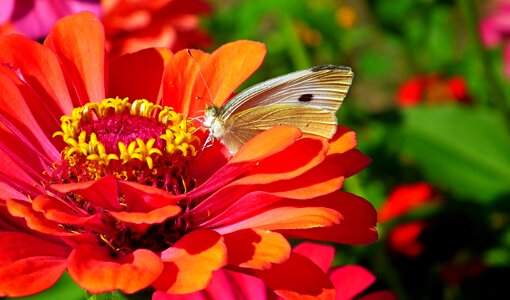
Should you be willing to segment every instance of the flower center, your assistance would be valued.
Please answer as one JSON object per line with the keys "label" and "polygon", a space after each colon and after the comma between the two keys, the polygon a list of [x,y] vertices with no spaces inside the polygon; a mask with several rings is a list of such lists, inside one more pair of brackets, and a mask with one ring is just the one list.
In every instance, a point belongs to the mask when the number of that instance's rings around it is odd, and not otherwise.
{"label": "flower center", "polygon": [[66,145],[61,154],[62,160],[54,164],[50,174],[50,183],[69,183],[95,180],[108,175],[113,175],[120,180],[132,181],[157,187],[175,194],[184,193],[192,187],[194,183],[186,174],[186,165],[188,160],[196,155],[196,150],[200,144],[200,140],[192,134],[196,129],[189,120],[169,107],[163,107],[142,99],[129,102],[127,98],[121,99],[117,97],[105,99],[99,103],[89,103],[73,110],[70,116],[62,116],[61,121],[61,131],[54,133],[54,137],[61,136]]}

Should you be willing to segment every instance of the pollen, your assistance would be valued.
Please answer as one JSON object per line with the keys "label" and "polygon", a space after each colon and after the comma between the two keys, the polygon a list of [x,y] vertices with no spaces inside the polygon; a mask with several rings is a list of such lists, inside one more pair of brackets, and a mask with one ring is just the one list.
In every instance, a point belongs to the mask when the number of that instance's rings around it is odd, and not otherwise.
{"label": "pollen", "polygon": [[154,185],[161,185],[156,182],[166,182],[165,175],[181,167],[188,160],[195,155],[200,146],[200,139],[193,134],[196,130],[191,121],[184,116],[174,111],[171,107],[161,106],[144,99],[139,99],[131,102],[128,98],[122,98],[117,97],[105,99],[99,103],[88,103],[72,110],[71,114],[61,117],[61,130],[54,133],[52,137],[61,137],[65,145],[61,153],[62,162],[53,169],[60,179],[55,181],[69,182],[89,180],[95,180],[111,173],[121,180],[148,181]]}

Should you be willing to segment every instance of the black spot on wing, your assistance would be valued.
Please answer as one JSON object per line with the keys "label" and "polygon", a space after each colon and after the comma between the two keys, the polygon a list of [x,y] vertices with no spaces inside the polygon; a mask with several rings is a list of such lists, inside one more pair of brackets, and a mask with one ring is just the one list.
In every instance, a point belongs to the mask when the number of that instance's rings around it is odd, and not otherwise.
{"label": "black spot on wing", "polygon": [[301,95],[298,99],[298,101],[303,102],[309,102],[313,100],[313,94],[305,94]]}

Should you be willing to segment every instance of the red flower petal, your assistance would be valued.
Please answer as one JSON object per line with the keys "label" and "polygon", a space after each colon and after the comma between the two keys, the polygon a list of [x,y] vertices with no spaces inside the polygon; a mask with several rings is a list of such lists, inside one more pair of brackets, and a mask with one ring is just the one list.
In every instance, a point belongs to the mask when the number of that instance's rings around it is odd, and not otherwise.
{"label": "red flower petal", "polygon": [[79,99],[79,106],[89,102],[99,102],[105,98],[105,72],[104,68],[105,54],[104,45],[105,41],[104,30],[100,21],[92,13],[86,12],[82,12],[77,14],[62,18],[55,25],[45,41],[45,45],[56,52],[60,59],[61,66],[64,71],[64,75],[69,78],[68,85],[69,91],[76,94],[71,94],[73,98]]}
{"label": "red flower petal", "polygon": [[176,53],[170,60],[164,72],[163,79],[163,100],[162,105],[173,107],[176,111],[185,115],[189,115],[205,109],[207,103],[212,101],[207,94],[206,97],[192,97],[194,82],[203,80],[199,73],[202,70],[201,65],[211,55],[197,50],[189,50],[192,56],[191,58],[187,50],[183,50]]}
{"label": "red flower petal", "polygon": [[49,187],[61,193],[73,192],[83,197],[93,204],[108,210],[123,210],[118,199],[117,182],[114,176],[107,176],[97,180],[77,183],[63,184],[54,184]]}
{"label": "red flower petal", "polygon": [[293,252],[300,254],[308,258],[321,268],[324,273],[328,273],[328,269],[329,270],[334,258],[335,252],[335,248],[329,245],[319,244],[307,242],[303,242],[292,249]]}
{"label": "red flower petal", "polygon": [[266,283],[278,295],[287,299],[335,299],[335,292],[333,285],[321,269],[310,260],[300,254],[292,253],[288,260],[281,264],[275,264],[270,270],[254,270],[254,273]]}
{"label": "red flower petal", "polygon": [[0,232],[0,264],[3,266],[0,269],[0,296],[17,297],[30,295],[45,290],[54,284],[65,270],[67,264],[66,259],[70,251],[70,248],[52,243],[24,233]]}
{"label": "red flower petal", "polygon": [[153,285],[156,289],[175,294],[183,294],[192,292],[203,289],[207,286],[211,279],[212,272],[224,266],[226,262],[226,247],[221,236],[217,233],[213,231],[203,230],[195,230],[185,235],[171,247],[161,253],[161,258],[166,266],[161,275]]}
{"label": "red flower petal", "polygon": [[130,254],[122,254],[118,253],[113,257],[110,249],[96,245],[84,244],[75,248],[69,257],[68,264],[69,275],[83,288],[93,293],[97,293],[120,290],[126,293],[133,293],[149,286],[160,274],[163,268],[163,264],[158,256],[151,251],[144,249],[139,249]]}
{"label": "red flower petal", "polygon": [[396,300],[398,299],[395,294],[389,291],[384,290],[382,291],[378,291],[356,298],[359,300]]}
{"label": "red flower petal", "polygon": [[235,265],[246,268],[263,269],[269,269],[273,263],[281,263],[289,258],[291,250],[290,244],[281,234],[265,230],[251,229],[246,229],[237,231],[224,235],[225,243],[227,247],[228,255],[228,264]]}
{"label": "red flower petal", "polygon": [[80,215],[70,207],[62,202],[61,200],[42,195],[43,196],[39,196],[33,200],[32,207],[35,211],[42,213],[46,219],[59,223],[66,224],[71,224],[76,225],[91,222],[92,218],[93,219],[98,217],[94,215]]}
{"label": "red flower petal", "polygon": [[24,218],[29,228],[40,232],[53,235],[64,236],[70,236],[75,234],[66,231],[60,227],[59,228],[59,223],[51,221],[45,218],[43,214],[39,212],[33,210],[30,203],[25,201],[20,200],[8,199],[6,202],[8,210],[11,215],[15,217],[20,217]]}
{"label": "red flower petal", "polygon": [[302,174],[314,167],[324,160],[328,146],[324,139],[304,138],[297,141],[282,151],[264,159],[252,171],[235,182],[236,185],[263,184],[293,178]]}
{"label": "red flower petal", "polygon": [[[320,227],[328,227],[339,223],[342,217],[340,213],[336,210],[324,207],[309,207],[283,206],[265,210],[256,214],[252,217],[242,219],[236,223],[220,227],[215,230],[223,234],[243,229],[252,228],[256,228],[268,230],[301,229]],[[224,225],[221,219],[214,223],[208,224],[208,226],[219,226]]]}
{"label": "red flower petal", "polygon": [[[62,109],[70,107],[70,101],[66,106],[66,97],[63,95],[62,104],[58,104],[56,93],[65,91],[55,91],[44,85],[51,85],[46,80],[35,81],[32,76],[42,76],[46,75],[51,79],[56,81],[61,80],[64,84],[64,79],[52,74],[45,74],[37,68],[45,68],[58,67],[58,63],[53,53],[36,43],[17,36],[10,36],[0,39],[0,50],[4,47],[12,52],[0,51],[0,61],[4,60],[0,69],[0,88],[2,92],[0,99],[0,110],[2,129],[8,132],[2,134],[2,144],[8,145],[4,151],[14,158],[21,158],[29,168],[33,169],[42,164],[40,160],[57,160],[59,155],[50,137],[59,128],[56,122],[62,113]],[[21,145],[29,151],[18,151]],[[20,48],[15,51],[11,51],[16,49],[15,44]],[[23,58],[16,56],[26,54]],[[46,63],[41,61],[47,59]]]}
{"label": "red flower petal", "polygon": [[113,61],[110,65],[108,81],[108,89],[107,96],[114,98],[118,95],[120,98],[129,97],[131,101],[138,99],[146,99],[154,103],[160,98],[160,90],[164,67],[172,54],[167,50],[151,48],[123,56]]}
{"label": "red flower petal", "polygon": [[[191,198],[199,197],[217,190],[247,171],[257,164],[258,161],[275,154],[290,146],[298,139],[302,136],[301,131],[295,127],[285,126],[274,127],[258,135],[246,143],[226,165],[220,169],[214,174],[204,183],[197,189],[187,194]],[[199,213],[203,213],[210,205],[214,206],[218,203],[209,203],[207,199],[195,208],[194,207],[192,214]],[[272,141],[270,144],[266,141]]]}
{"label": "red flower petal", "polygon": [[432,201],[434,196],[434,190],[428,183],[422,182],[417,184],[400,185],[392,191],[384,205],[379,210],[379,222],[385,222],[426,204]]}
{"label": "red flower petal", "polygon": [[336,300],[348,300],[352,299],[363,291],[371,285],[375,281],[376,277],[364,268],[359,266],[353,265],[341,267],[336,269],[331,273],[330,278],[334,285],[337,293]]}
{"label": "red flower petal", "polygon": [[8,35],[0,37],[0,59],[5,65],[9,67],[15,77],[34,88],[37,94],[25,100],[31,101],[29,107],[34,108],[33,112],[37,114],[37,108],[48,108],[41,110],[41,118],[46,114],[52,114],[58,120],[62,112],[69,113],[72,109],[72,104],[68,90],[65,84],[65,79],[59,64],[58,58],[54,52],[36,42],[21,36],[15,35]]}
{"label": "red flower petal", "polygon": [[195,80],[193,95],[203,98],[209,99],[209,91],[212,98],[212,102],[217,106],[221,106],[238,87],[242,83],[260,66],[266,53],[265,45],[261,43],[245,40],[238,41],[226,44],[216,50],[202,65],[202,71],[205,81],[199,80]]}
{"label": "red flower petal", "polygon": [[120,181],[118,183],[120,192],[124,194],[125,198],[124,199],[126,206],[126,210],[132,212],[150,212],[152,209],[165,207],[169,205],[176,205],[181,200],[185,198],[185,195],[173,195],[161,189],[134,182]]}
{"label": "red flower petal", "polygon": [[298,230],[278,230],[286,235],[302,238],[348,244],[367,244],[376,241],[378,236],[375,227],[377,219],[376,212],[371,203],[364,199],[355,195],[341,191],[336,192],[328,195],[305,201],[301,201],[279,202],[278,205],[291,204],[297,207],[306,206],[311,207],[316,206],[321,207],[328,207],[336,211],[341,214],[342,218],[339,224],[329,227]]}

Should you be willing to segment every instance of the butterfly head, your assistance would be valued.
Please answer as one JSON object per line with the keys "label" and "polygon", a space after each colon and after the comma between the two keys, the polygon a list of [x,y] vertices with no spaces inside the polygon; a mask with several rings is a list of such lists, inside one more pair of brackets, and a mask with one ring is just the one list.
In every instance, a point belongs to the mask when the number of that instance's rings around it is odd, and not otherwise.
{"label": "butterfly head", "polygon": [[223,134],[223,127],[221,123],[219,118],[220,112],[220,108],[216,106],[211,105],[206,107],[205,112],[205,121],[203,122],[203,126],[207,128],[209,130],[210,136],[217,138],[220,138]]}

